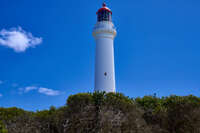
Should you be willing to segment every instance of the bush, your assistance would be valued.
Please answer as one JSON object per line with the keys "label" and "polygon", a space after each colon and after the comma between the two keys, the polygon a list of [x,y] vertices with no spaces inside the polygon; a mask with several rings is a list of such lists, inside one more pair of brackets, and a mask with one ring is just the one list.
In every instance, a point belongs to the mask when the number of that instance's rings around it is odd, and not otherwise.
{"label": "bush", "polygon": [[5,126],[1,120],[0,123],[0,133],[8,133],[7,128],[6,130]]}
{"label": "bush", "polygon": [[81,93],[74,95],[69,96],[65,106],[58,108],[51,106],[49,110],[45,110],[33,112],[25,111],[21,109],[15,107],[11,108],[0,108],[0,133],[36,133],[71,133],[75,132],[80,133],[84,132],[93,133],[113,133],[120,133],[124,132],[139,133],[199,133],[200,129],[200,98],[191,95],[187,96],[177,96],[173,95],[168,97],[163,97],[159,98],[155,95],[151,96],[144,96],[143,98],[139,98],[133,99],[123,95],[122,93],[114,93],[96,92],[94,93]]}

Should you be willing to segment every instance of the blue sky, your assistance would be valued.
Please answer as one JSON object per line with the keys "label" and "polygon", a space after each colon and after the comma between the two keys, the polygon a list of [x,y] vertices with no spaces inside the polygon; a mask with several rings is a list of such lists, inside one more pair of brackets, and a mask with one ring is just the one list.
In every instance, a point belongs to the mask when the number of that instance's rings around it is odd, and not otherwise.
{"label": "blue sky", "polygon": [[[0,0],[0,10],[1,14],[0,21],[0,106],[5,107],[10,107],[15,106],[29,110],[46,109],[53,105],[57,107],[64,105],[68,96],[74,94],[81,92],[92,92],[94,84],[94,66],[95,44],[92,34],[93,27],[96,22],[96,11],[101,7],[102,1],[98,0],[78,0],[74,1],[60,0],[20,0],[16,1],[8,0]],[[113,21],[117,29],[118,34],[115,40],[115,57],[116,81],[117,91],[129,96],[134,97],[149,95],[157,92],[157,96],[168,96],[172,94],[181,95],[187,95],[192,94],[200,97],[200,1],[196,0],[117,0],[107,2],[108,7],[112,9],[113,13]]]}

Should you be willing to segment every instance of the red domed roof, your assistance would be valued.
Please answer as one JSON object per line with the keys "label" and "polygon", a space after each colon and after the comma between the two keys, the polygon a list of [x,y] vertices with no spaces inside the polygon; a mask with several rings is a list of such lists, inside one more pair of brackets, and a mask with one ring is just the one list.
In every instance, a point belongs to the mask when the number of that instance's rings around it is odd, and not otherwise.
{"label": "red domed roof", "polygon": [[103,10],[105,10],[111,13],[112,15],[112,11],[107,7],[105,3],[103,3],[102,8],[101,8],[97,11],[97,15],[99,11],[100,12]]}

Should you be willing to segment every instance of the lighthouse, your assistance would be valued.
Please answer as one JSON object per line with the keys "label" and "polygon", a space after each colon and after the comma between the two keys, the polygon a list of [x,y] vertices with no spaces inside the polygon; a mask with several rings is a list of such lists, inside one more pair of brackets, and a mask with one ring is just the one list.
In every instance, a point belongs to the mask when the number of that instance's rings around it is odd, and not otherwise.
{"label": "lighthouse", "polygon": [[94,90],[98,92],[114,92],[116,91],[115,82],[115,76],[114,57],[114,39],[116,35],[116,30],[113,23],[112,22],[112,11],[107,7],[105,3],[103,3],[102,8],[99,9],[96,14],[97,14],[97,22],[94,27],[93,32],[93,37],[95,38],[96,46],[95,66],[95,88]]}

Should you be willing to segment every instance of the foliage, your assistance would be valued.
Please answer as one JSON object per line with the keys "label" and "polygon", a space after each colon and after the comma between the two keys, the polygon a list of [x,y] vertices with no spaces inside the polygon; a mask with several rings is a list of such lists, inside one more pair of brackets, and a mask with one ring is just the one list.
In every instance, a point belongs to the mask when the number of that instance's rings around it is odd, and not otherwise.
{"label": "foliage", "polygon": [[8,133],[7,129],[6,129],[4,124],[0,121],[0,133]]}
{"label": "foliage", "polygon": [[147,123],[152,126],[154,127],[155,125],[158,126],[164,130],[169,132],[172,133],[199,133],[200,129],[200,113],[199,115],[200,107],[200,98],[191,95],[187,96],[179,96],[171,95],[173,96],[159,98],[152,96],[146,96],[143,98],[137,98],[135,99],[139,106],[145,110],[144,116],[143,116]]}
{"label": "foliage", "polygon": [[114,93],[96,92],[94,93],[81,93],[74,95],[69,96],[67,100],[66,105],[59,108],[56,108],[52,105],[49,110],[44,110],[33,112],[25,111],[21,109],[15,107],[11,108],[0,108],[0,133],[36,133],[71,133],[75,132],[80,133],[84,132],[93,133],[102,133],[106,132],[110,133],[114,132],[115,133],[129,132],[134,133],[200,133],[200,98],[191,95],[187,96],[178,96],[172,95],[168,97],[163,97],[159,98],[155,95],[151,96],[145,96],[142,98],[137,98],[133,99],[123,95],[122,93]]}

